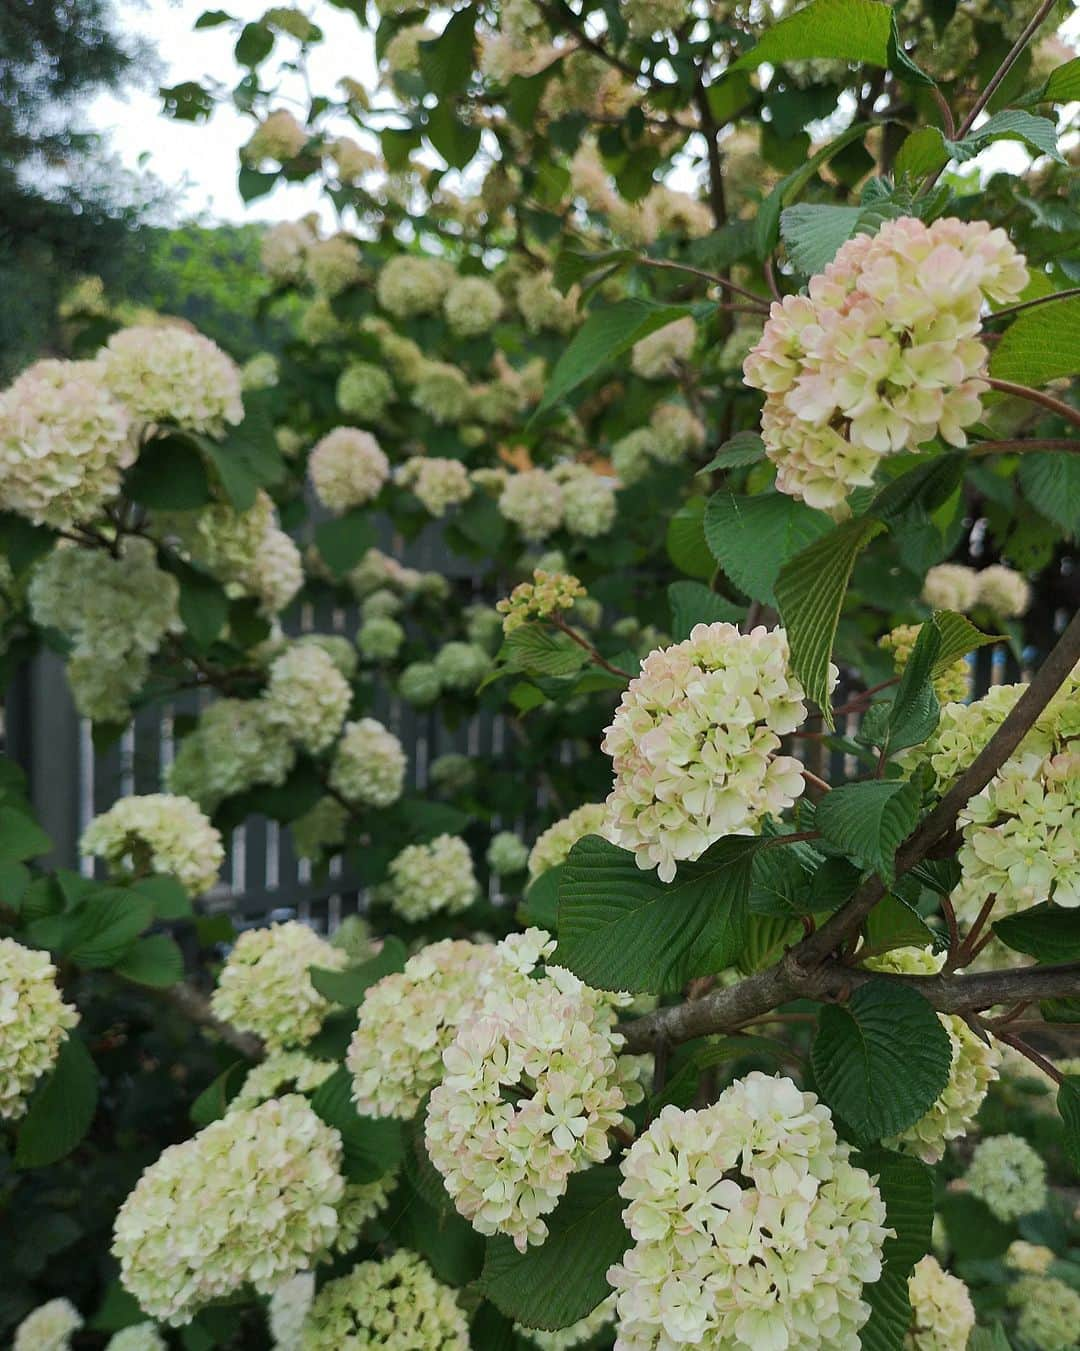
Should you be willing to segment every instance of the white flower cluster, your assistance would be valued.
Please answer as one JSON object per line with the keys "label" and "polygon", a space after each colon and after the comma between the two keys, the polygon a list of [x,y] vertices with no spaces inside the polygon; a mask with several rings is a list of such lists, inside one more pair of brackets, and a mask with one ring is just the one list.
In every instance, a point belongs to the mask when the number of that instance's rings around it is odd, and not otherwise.
{"label": "white flower cluster", "polygon": [[356,647],[365,659],[371,662],[388,662],[394,659],[405,642],[406,634],[402,625],[388,616],[375,615],[365,620],[356,634]]}
{"label": "white flower cluster", "polygon": [[965,430],[980,418],[986,348],[978,338],[984,301],[1006,304],[1016,300],[1029,280],[1026,266],[1002,229],[943,217],[927,225],[912,216],[886,222],[876,235],[858,235],[844,244],[826,270],[810,279],[808,295],[792,295],[773,303],[763,336],[744,363],[745,383],[767,394],[761,426],[768,456],[777,465],[777,488],[821,509],[842,510],[853,487],[870,486],[882,457],[917,448],[937,434],[954,446],[966,445]]}
{"label": "white flower cluster", "polygon": [[469,415],[471,407],[471,391],[465,374],[457,367],[450,363],[425,359],[416,372],[414,388],[411,395],[413,404],[438,424],[458,423]]}
{"label": "white flower cluster", "polygon": [[175,578],[158,567],[153,544],[142,538],[125,538],[117,558],[106,550],[72,547],[61,541],[33,570],[27,594],[36,623],[60,631],[72,643],[66,661],[69,684],[79,713],[95,721],[126,723],[130,716],[130,703],[148,678],[151,657],[158,651],[167,634],[180,632],[179,588]]}
{"label": "white flower cluster", "polygon": [[336,399],[338,406],[344,413],[361,421],[374,423],[380,420],[394,397],[394,388],[392,379],[381,367],[368,362],[357,361],[350,364],[342,371],[336,386]]}
{"label": "white flower cluster", "polygon": [[1019,618],[1027,612],[1031,599],[1031,587],[1022,575],[1004,565],[994,564],[978,572],[976,576],[978,586],[977,603],[985,606],[1001,619]]}
{"label": "white flower cluster", "polygon": [[402,793],[407,763],[401,742],[376,719],[368,717],[347,724],[335,750],[329,777],[330,786],[351,802],[370,807],[387,807],[397,801]]}
{"label": "white flower cluster", "polygon": [[592,471],[585,464],[571,463],[556,467],[551,474],[562,490],[563,524],[571,534],[584,538],[593,538],[609,533],[614,523],[617,509],[615,480]]}
{"label": "white flower cluster", "polygon": [[304,276],[307,251],[315,242],[316,236],[306,221],[291,222],[284,221],[264,230],[260,243],[260,262],[262,268],[272,280],[279,282],[298,282]]}
{"label": "white flower cluster", "polygon": [[169,792],[191,798],[207,813],[213,813],[223,800],[261,784],[280,787],[295,764],[296,752],[284,730],[263,700],[221,699],[207,707],[194,730],[184,737],[164,778]]}
{"label": "white flower cluster", "polygon": [[409,845],[399,852],[389,865],[388,897],[392,909],[408,922],[416,923],[440,913],[452,915],[467,909],[477,898],[478,886],[468,845],[459,837],[443,833],[426,843]]}
{"label": "white flower cluster", "polygon": [[308,462],[308,472],[316,495],[322,504],[335,513],[342,513],[368,502],[376,497],[389,475],[389,462],[374,436],[364,431],[340,426],[322,437],[312,450]]}
{"label": "white flower cluster", "polygon": [[572,1174],[606,1159],[610,1155],[609,1129],[633,1129],[623,1110],[642,1096],[630,1059],[617,1054],[623,1039],[613,1031],[616,1016],[611,997],[590,989],[562,968],[552,967],[518,993],[508,992],[481,1015],[463,1023],[443,1056],[444,1078],[431,1094],[424,1130],[428,1152],[459,1212],[481,1233],[510,1235],[519,1250],[544,1241],[548,1229],[542,1217],[556,1207]]}
{"label": "white flower cluster", "polygon": [[[951,1043],[951,1061],[948,1084],[926,1114],[896,1137],[883,1142],[887,1147],[914,1154],[927,1164],[938,1163],[944,1155],[947,1142],[966,1135],[985,1099],[991,1083],[997,1079],[1000,1055],[994,1046],[986,1044],[959,1015],[938,1014]],[[936,954],[928,949],[907,947],[894,949],[866,963],[872,970],[904,975],[926,975],[939,973],[944,963],[944,954]]]}
{"label": "white flower cluster", "polygon": [[690,358],[696,341],[696,325],[692,316],[685,316],[657,330],[634,345],[631,354],[631,363],[633,372],[646,380],[658,380],[670,378],[677,373],[679,366]]}
{"label": "white flower cluster", "polygon": [[945,563],[931,568],[926,574],[921,598],[931,607],[967,613],[982,604],[1000,618],[1016,618],[1025,614],[1030,604],[1031,588],[1022,575],[1003,565],[995,564],[979,571],[961,564]]}
{"label": "white flower cluster", "polygon": [[278,109],[269,113],[259,124],[240,152],[245,163],[254,166],[268,159],[283,165],[298,156],[304,149],[309,139],[308,133],[291,112],[285,109]]}
{"label": "white flower cluster", "polygon": [[715,841],[730,834],[755,834],[766,814],[778,815],[800,795],[805,787],[800,763],[791,757],[776,755],[782,736],[796,729],[806,717],[803,691],[789,671],[786,633],[758,627],[745,636],[731,623],[697,624],[687,640],[649,654],[624,694],[601,748],[612,757],[616,781],[608,800],[607,837],[636,854],[639,868],[657,867],[661,881],[673,880],[678,859],[696,859]]}
{"label": "white flower cluster", "polygon": [[404,486],[410,488],[431,516],[442,517],[449,508],[465,501],[471,496],[473,489],[466,467],[461,461],[444,457],[412,456],[398,469],[397,480]]}
{"label": "white flower cluster", "polygon": [[1067,750],[1044,759],[1037,754],[1014,755],[980,793],[970,800],[956,818],[964,839],[957,856],[963,874],[952,898],[958,919],[972,924],[987,899],[996,897],[992,913],[996,919],[1037,904],[1051,902],[1071,909],[1080,906],[1080,750]]}
{"label": "white flower cluster", "polygon": [[1015,1283],[1008,1293],[1008,1302],[1019,1308],[1017,1331],[1024,1345],[1035,1351],[1075,1351],[1077,1330],[1080,1325],[1080,1294],[1064,1281],[1054,1278],[1025,1277]]}
{"label": "white flower cluster", "polygon": [[[411,1119],[425,1096],[442,1078],[442,1055],[461,1024],[477,1015],[490,988],[502,989],[515,980],[515,968],[508,964],[502,947],[459,940],[446,940],[426,946],[408,960],[403,971],[384,977],[366,992],[345,1062],[353,1077],[353,1096],[360,1114]],[[518,983],[529,977],[526,969]]]}
{"label": "white flower cluster", "polygon": [[607,817],[607,805],[598,803],[581,805],[540,834],[529,853],[528,870],[530,878],[535,878],[547,871],[565,862],[573,845],[586,834],[604,834]]}
{"label": "white flower cluster", "polygon": [[323,796],[309,810],[289,823],[294,849],[298,857],[314,861],[322,860],[323,855],[338,850],[345,842],[350,816],[345,807],[335,797]]}
{"label": "white flower cluster", "polygon": [[347,963],[347,955],[300,922],[292,921],[242,932],[228,956],[211,999],[211,1008],[217,1018],[260,1038],[271,1053],[306,1044],[319,1030],[331,1004],[313,987],[308,969],[313,966],[340,971]]}
{"label": "white flower cluster", "polygon": [[565,295],[555,287],[552,273],[548,270],[543,270],[523,278],[518,282],[515,293],[517,305],[528,330],[534,334],[547,330],[562,334],[571,332],[581,320],[578,311],[578,287],[573,287]]}
{"label": "white flower cluster", "polygon": [[495,875],[501,877],[511,876],[525,870],[530,852],[527,845],[513,831],[500,831],[493,836],[489,844],[485,857],[488,866]]}
{"label": "white flower cluster", "polygon": [[313,241],[307,248],[305,263],[306,274],[315,290],[328,297],[336,296],[360,279],[363,274],[362,261],[355,242],[348,234],[339,233],[326,239]]}
{"label": "white flower cluster", "polygon": [[123,797],[105,812],[93,818],[82,834],[79,847],[81,855],[103,857],[114,875],[141,875],[147,872],[174,877],[193,896],[213,889],[225,856],[220,834],[192,799],[170,793]]}
{"label": "white flower cluster", "polygon": [[515,1324],[516,1333],[541,1351],[568,1351],[592,1342],[613,1320],[615,1315],[615,1296],[611,1295],[605,1299],[588,1315],[567,1327],[556,1331],[546,1331],[529,1328]]}
{"label": "white flower cluster", "polygon": [[178,324],[164,323],[130,327],[113,334],[97,359],[105,384],[139,422],[171,424],[219,438],[230,424],[239,424],[244,416],[239,368],[215,342]]}
{"label": "white flower cluster", "polygon": [[[961,656],[933,679],[934,692],[940,702],[957,702],[965,699],[971,687],[971,673],[966,657]],[[891,653],[896,672],[900,675],[906,667],[919,636],[922,625],[903,624],[897,626],[878,640],[878,646]]]}
{"label": "white flower cluster", "polygon": [[563,523],[565,507],[563,491],[555,477],[544,469],[534,468],[510,475],[498,500],[498,508],[501,515],[516,526],[526,541],[535,542],[543,540]]}
{"label": "white flower cluster", "polygon": [[850,1147],[837,1138],[828,1109],[787,1079],[754,1072],[725,1089],[713,1106],[694,1112],[667,1105],[623,1159],[621,1193],[630,1203],[622,1216],[635,1244],[607,1276],[618,1293],[618,1351],[648,1351],[691,1344],[705,1351],[769,1348],[859,1351],[859,1330],[871,1315],[861,1287],[880,1276],[882,1246],[887,1235],[885,1207],[871,1176],[850,1163]]}
{"label": "white flower cluster", "polygon": [[438,311],[455,280],[453,268],[442,260],[410,255],[399,255],[390,260],[380,271],[376,283],[376,297],[380,307],[399,319],[408,319]]}
{"label": "white flower cluster", "polygon": [[1005,1134],[990,1137],[982,1141],[976,1148],[964,1180],[970,1193],[982,1201],[996,1218],[1007,1223],[1043,1208],[1048,1197],[1046,1165],[1030,1144],[1021,1136]]}
{"label": "white flower cluster", "polygon": [[267,1308],[267,1318],[274,1351],[299,1351],[300,1341],[305,1320],[315,1296],[315,1272],[302,1272],[289,1278],[276,1287],[270,1297]]}
{"label": "white flower cluster", "polygon": [[65,1298],[56,1298],[36,1308],[19,1323],[15,1330],[12,1351],[69,1351],[72,1335],[83,1326],[83,1319],[73,1304]]}
{"label": "white flower cluster", "polygon": [[345,1347],[382,1347],[389,1351],[469,1351],[468,1323],[451,1289],[435,1279],[427,1265],[414,1254],[401,1249],[385,1260],[361,1262],[346,1275],[326,1284],[313,1301],[302,1330],[298,1351],[341,1351]]}
{"label": "white flower cluster", "polygon": [[441,688],[462,693],[475,691],[491,669],[491,659],[484,649],[475,644],[458,641],[453,641],[442,645],[435,657],[434,666]]}
{"label": "white flower cluster", "polygon": [[282,1096],[283,1092],[310,1093],[334,1073],[334,1062],[316,1059],[299,1050],[278,1050],[268,1055],[248,1071],[238,1092],[229,1102],[226,1111],[231,1112],[253,1108],[270,1099]]}
{"label": "white flower cluster", "polygon": [[464,277],[455,281],[446,293],[443,303],[444,312],[448,326],[454,335],[461,338],[475,338],[491,331],[501,316],[503,305],[499,291],[491,282],[481,277]]}
{"label": "white flower cluster", "polygon": [[184,1143],[169,1147],[144,1173],[121,1207],[116,1220],[112,1253],[120,1262],[122,1283],[148,1315],[173,1325],[186,1324],[204,1304],[234,1294],[248,1283],[265,1295],[324,1255],[338,1234],[338,1206],[345,1188],[340,1135],[320,1120],[303,1097],[290,1095],[221,1118]]}
{"label": "white flower cluster", "polygon": [[975,1311],[966,1285],[962,1280],[944,1271],[934,1256],[928,1254],[917,1263],[908,1281],[908,1292],[912,1310],[912,1324],[904,1340],[905,1351],[965,1351],[970,1333],[975,1323]]}
{"label": "white flower cluster", "polygon": [[1004,1258],[1005,1263],[1011,1270],[1030,1275],[1045,1275],[1056,1260],[1056,1255],[1051,1248],[1019,1239],[1010,1243]]}
{"label": "white flower cluster", "polygon": [[47,952],[28,948],[11,938],[2,937],[0,941],[0,1119],[12,1120],[25,1114],[29,1095],[39,1078],[51,1070],[59,1053],[60,1046],[79,1019],[78,1011],[64,1002],[55,981],[56,970]]}
{"label": "white flower cluster", "polygon": [[107,390],[94,363],[47,359],[31,365],[0,397],[0,507],[35,522],[61,527],[93,518],[119,491],[122,472],[134,462],[138,450],[126,409]]}
{"label": "white flower cluster", "polygon": [[316,753],[326,749],[340,732],[352,699],[351,687],[325,649],[309,644],[294,644],[271,663],[268,685],[263,697],[272,719],[285,729],[290,738],[305,750]]}
{"label": "white flower cluster", "polygon": [[114,1334],[106,1344],[105,1351],[169,1351],[167,1344],[154,1322],[145,1321],[122,1329]]}

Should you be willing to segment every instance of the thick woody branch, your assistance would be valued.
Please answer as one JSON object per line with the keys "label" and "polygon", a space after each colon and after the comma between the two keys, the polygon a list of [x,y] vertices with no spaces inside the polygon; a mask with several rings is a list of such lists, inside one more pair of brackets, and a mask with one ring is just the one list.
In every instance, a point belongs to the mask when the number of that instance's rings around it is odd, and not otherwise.
{"label": "thick woody branch", "polygon": [[[837,997],[869,977],[829,960],[888,891],[885,882],[875,874],[864,881],[851,899],[815,932],[786,953],[778,963],[733,986],[677,1006],[659,1010],[624,1028],[633,1051],[647,1050],[736,1027],[796,997]],[[952,833],[957,816],[967,802],[985,787],[1018,746],[1080,659],[1080,613],[1076,615],[991,740],[896,853],[895,874],[903,875],[928,856],[933,847]],[[964,976],[909,978],[940,1011],[985,1007],[991,1004],[1071,995],[1080,991],[1079,966]]]}
{"label": "thick woody branch", "polygon": [[162,996],[179,1012],[191,1022],[216,1035],[225,1043],[246,1057],[254,1061],[261,1060],[265,1052],[261,1040],[252,1034],[243,1032],[216,1017],[212,1012],[208,999],[189,983],[182,981],[161,991]]}

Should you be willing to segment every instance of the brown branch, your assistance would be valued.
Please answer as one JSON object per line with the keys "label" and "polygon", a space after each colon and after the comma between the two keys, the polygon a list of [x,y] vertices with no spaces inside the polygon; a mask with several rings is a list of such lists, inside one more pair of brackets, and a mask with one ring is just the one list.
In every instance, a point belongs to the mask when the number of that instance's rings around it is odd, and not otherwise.
{"label": "brown branch", "polygon": [[984,89],[975,102],[959,128],[956,139],[961,140],[968,134],[978,116],[987,105],[999,86],[1022,54],[1028,43],[1055,7],[1057,0],[1043,0],[1037,10],[1021,32]]}
{"label": "brown branch", "polygon": [[562,632],[589,654],[591,661],[603,669],[618,677],[629,681],[634,678],[631,673],[613,665],[604,658],[591,643],[571,627],[565,623],[560,616],[553,614],[547,618],[553,627]]}
{"label": "brown branch", "polygon": [[1080,295],[1080,287],[1074,287],[1034,298],[1001,308],[986,316],[984,323],[1004,317],[1010,317],[1028,309]]}
{"label": "brown branch", "polygon": [[991,377],[985,377],[991,388],[1001,393],[1026,400],[1044,408],[1080,428],[1080,411],[1066,403],[1043,391],[1024,385]]}
{"label": "brown branch", "polygon": [[1014,1033],[999,1028],[994,1032],[998,1039],[1010,1046],[1021,1054],[1058,1084],[1064,1083],[1066,1077],[1050,1061]]}
{"label": "brown branch", "polygon": [[985,441],[971,444],[969,453],[976,456],[1011,452],[1026,453],[1031,452],[1054,451],[1080,453],[1080,438],[1017,438]]}
{"label": "brown branch", "polygon": [[678,271],[699,277],[714,285],[727,289],[752,301],[754,305],[745,307],[734,306],[728,307],[738,312],[769,313],[769,305],[751,291],[731,281],[722,275],[709,272],[690,265],[653,258],[642,254],[637,260],[638,264],[659,269]]}
{"label": "brown branch", "polygon": [[191,984],[183,981],[160,990],[162,997],[187,1019],[202,1028],[218,1036],[221,1040],[247,1058],[256,1061],[263,1059],[264,1048],[260,1039],[252,1034],[243,1032],[216,1017],[211,1010],[209,1000]]}

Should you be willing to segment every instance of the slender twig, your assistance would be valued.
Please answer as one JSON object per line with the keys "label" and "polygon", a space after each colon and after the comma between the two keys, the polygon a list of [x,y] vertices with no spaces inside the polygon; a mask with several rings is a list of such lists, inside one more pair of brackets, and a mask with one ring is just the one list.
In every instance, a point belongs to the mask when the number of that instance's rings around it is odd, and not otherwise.
{"label": "slender twig", "polygon": [[807,782],[820,789],[825,792],[831,791],[831,785],[808,769],[804,766],[800,768],[802,775]]}
{"label": "slender twig", "polygon": [[773,263],[771,258],[766,258],[763,267],[765,278],[771,294],[776,302],[782,302],[782,296],[777,283]]}
{"label": "slender twig", "polygon": [[945,966],[947,970],[952,968],[954,960],[960,949],[960,936],[955,911],[950,898],[943,895],[940,899],[941,907],[949,933],[949,951]]}
{"label": "slender twig", "polygon": [[1024,1056],[1059,1085],[1064,1083],[1066,1077],[1049,1060],[1020,1038],[1013,1033],[1003,1030],[999,1025],[994,1031],[994,1035],[1001,1041],[1010,1046]]}
{"label": "slender twig", "polygon": [[[862,711],[873,696],[898,683],[901,677],[897,675],[859,692],[851,697],[847,702],[832,709],[833,717],[835,718],[845,714]],[[820,712],[812,716],[823,716]]]}
{"label": "slender twig", "polygon": [[622,679],[629,680],[633,679],[632,674],[614,665],[606,660],[588,640],[566,623],[560,616],[554,614],[549,617],[549,621],[554,627],[568,636],[579,646],[588,653],[592,662],[612,674]]}
{"label": "slender twig", "polygon": [[933,95],[943,119],[945,136],[950,140],[955,140],[955,123],[951,108],[938,87],[932,86]]}
{"label": "slender twig", "polygon": [[1073,287],[1017,303],[994,311],[984,319],[984,323],[1006,317],[1010,317],[1023,311],[1033,308],[1080,295],[1080,287]]}
{"label": "slender twig", "polygon": [[745,307],[739,312],[758,312],[766,314],[770,311],[768,304],[750,290],[732,282],[724,276],[706,271],[693,266],[666,260],[652,258],[647,255],[641,255],[637,261],[641,265],[659,269],[676,271],[694,275],[707,281],[711,284],[727,289],[746,298],[753,303],[753,307]]}
{"label": "slender twig", "polygon": [[969,964],[973,958],[980,935],[992,911],[997,899],[997,892],[990,895],[984,902],[972,926],[961,945],[954,954],[950,954],[950,961],[948,965],[951,968],[963,967]]}
{"label": "slender twig", "polygon": [[1024,385],[987,376],[987,383],[998,392],[1023,399],[1041,406],[1070,422],[1080,428],[1080,411],[1047,393]]}
{"label": "slender twig", "polygon": [[969,449],[969,453],[975,456],[1003,453],[1021,453],[1053,451],[1080,453],[1080,438],[1017,438],[985,441],[972,444]]}
{"label": "slender twig", "polygon": [[976,119],[987,105],[999,86],[1022,54],[1028,43],[1055,7],[1057,0],[1043,0],[1037,10],[1021,32],[984,89],[972,106],[959,128],[955,139],[963,139],[971,129]]}
{"label": "slender twig", "polygon": [[260,1060],[264,1054],[264,1047],[259,1038],[249,1033],[243,1032],[213,1015],[208,999],[193,986],[184,980],[159,991],[163,998],[190,1021],[215,1034],[224,1042],[249,1059]]}

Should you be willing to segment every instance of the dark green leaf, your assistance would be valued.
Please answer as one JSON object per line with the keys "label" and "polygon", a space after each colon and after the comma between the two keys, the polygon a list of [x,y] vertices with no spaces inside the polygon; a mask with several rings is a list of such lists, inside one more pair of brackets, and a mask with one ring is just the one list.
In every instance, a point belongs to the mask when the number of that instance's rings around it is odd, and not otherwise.
{"label": "dark green leaf", "polygon": [[703,474],[720,469],[742,467],[759,462],[765,458],[764,442],[756,432],[743,431],[735,434],[723,445],[711,461],[698,472]]}
{"label": "dark green leaf", "polygon": [[697,581],[685,580],[669,584],[667,593],[672,616],[672,637],[678,641],[686,638],[695,625],[701,623],[710,624],[716,622],[740,623],[746,616],[746,607],[738,606],[718,595],[705,585]]}
{"label": "dark green leaf", "polygon": [[481,132],[479,126],[465,124],[457,115],[455,104],[451,101],[436,104],[430,111],[425,129],[429,141],[451,168],[463,169],[476,153],[480,146]]}
{"label": "dark green leaf", "polygon": [[246,1061],[238,1060],[231,1064],[208,1085],[197,1097],[189,1110],[190,1119],[196,1127],[202,1128],[225,1115],[229,1103],[239,1091],[248,1071],[251,1067]]}
{"label": "dark green leaf", "polygon": [[993,926],[996,936],[1010,948],[1036,958],[1039,963],[1054,964],[1080,961],[1080,911],[1043,903],[997,921]]}
{"label": "dark green leaf", "polygon": [[934,611],[933,623],[942,641],[932,667],[932,675],[936,677],[942,674],[958,659],[984,646],[1006,641],[1002,634],[984,634],[962,615],[951,611]]}
{"label": "dark green leaf", "polygon": [[934,1180],[932,1171],[919,1160],[907,1155],[876,1148],[861,1153],[857,1163],[878,1179],[878,1187],[887,1210],[887,1226],[896,1230],[896,1236],[885,1241],[883,1256],[891,1272],[907,1277],[917,1262],[930,1251],[934,1212]]}
{"label": "dark green leaf", "polygon": [[997,1219],[984,1203],[970,1193],[950,1192],[939,1200],[937,1209],[943,1221],[955,1260],[996,1258],[1003,1254],[1015,1236],[1015,1227]]}
{"label": "dark green leaf", "polygon": [[471,5],[454,14],[438,37],[418,44],[421,70],[431,92],[442,98],[458,93],[467,86],[474,65],[474,31],[476,20],[476,11]]}
{"label": "dark green leaf", "polygon": [[543,872],[530,883],[525,893],[523,904],[523,922],[543,928],[552,933],[557,933],[557,913],[559,894],[565,865],[561,864]]}
{"label": "dark green leaf", "polygon": [[341,517],[320,522],[315,529],[315,543],[324,562],[335,577],[343,578],[354,568],[369,548],[376,543],[376,529],[370,513],[364,510],[356,510]]}
{"label": "dark green leaf", "polygon": [[1058,1091],[1057,1098],[1058,1109],[1065,1127],[1063,1141],[1065,1152],[1074,1171],[1080,1174],[1080,1076],[1070,1075],[1065,1078]]}
{"label": "dark green leaf", "polygon": [[158,920],[170,922],[191,918],[194,913],[190,897],[184,887],[174,877],[163,875],[153,875],[134,883],[132,889],[153,902],[155,916]]}
{"label": "dark green leaf", "polygon": [[264,23],[252,22],[245,24],[235,45],[234,54],[238,64],[251,68],[258,66],[270,53],[274,44],[274,34]]}
{"label": "dark green leaf", "polygon": [[755,496],[737,496],[720,491],[710,498],[705,512],[704,529],[709,548],[726,575],[749,597],[763,603],[774,604],[773,587],[784,563],[831,529],[829,518],[791,497],[777,492],[770,492]]}
{"label": "dark green leaf", "polygon": [[156,988],[165,988],[178,982],[184,976],[184,962],[181,950],[172,938],[164,934],[155,934],[138,939],[114,968],[115,973],[135,983]]}
{"label": "dark green leaf", "polygon": [[67,1156],[83,1139],[94,1117],[98,1098],[98,1072],[84,1042],[78,1037],[69,1034],[61,1044],[55,1068],[34,1093],[28,1111],[18,1127],[15,1155],[16,1165],[23,1168],[45,1167]]}
{"label": "dark green leaf", "polygon": [[871,1308],[871,1317],[860,1332],[860,1345],[863,1351],[903,1351],[906,1335],[911,1323],[912,1312],[909,1298],[907,1276],[886,1269],[879,1280],[863,1287],[863,1297]]}
{"label": "dark green leaf", "polygon": [[152,438],[143,448],[136,463],[125,477],[124,494],[131,500],[153,509],[166,510],[192,510],[203,506],[211,500],[211,490],[204,461],[197,442],[181,433],[170,432]]}
{"label": "dark green leaf", "polygon": [[1069,377],[1080,373],[1080,296],[1053,303],[1052,321],[1042,305],[1020,313],[1006,330],[992,351],[989,366],[991,375],[1000,379],[1036,387],[1040,387],[1055,379]]}
{"label": "dark green leaf", "polygon": [[371,1183],[395,1171],[403,1159],[404,1145],[400,1123],[390,1118],[375,1119],[361,1116],[356,1112],[352,1099],[352,1076],[342,1066],[316,1090],[311,1100],[313,1109],[322,1120],[340,1132],[344,1148],[345,1171],[349,1181]]}
{"label": "dark green leaf", "polygon": [[117,888],[104,888],[84,902],[78,910],[66,944],[66,955],[77,964],[85,968],[111,967],[121,960],[132,946],[137,936],[154,920],[154,907],[151,901],[128,890]]}
{"label": "dark green leaf", "polygon": [[912,782],[905,780],[871,780],[866,782],[843,785],[824,795],[816,807],[815,826],[825,839],[862,868],[879,873],[886,880],[892,879],[895,850],[915,826],[919,801],[918,787]]}
{"label": "dark green leaf", "polygon": [[892,753],[920,744],[930,736],[939,724],[940,706],[932,681],[942,643],[941,634],[935,622],[922,624],[914,646],[905,665],[889,715],[885,750]]}
{"label": "dark green leaf", "polygon": [[28,815],[9,807],[0,807],[0,860],[17,862],[48,853],[52,847],[52,840]]}
{"label": "dark green leaf", "polygon": [[309,972],[313,987],[328,1000],[347,1007],[360,1007],[368,989],[386,976],[403,970],[408,953],[401,940],[391,935],[386,937],[380,950],[373,958],[359,965],[340,971],[310,967]]}
{"label": "dark green leaf", "polygon": [[[1025,495],[1041,514],[1061,527],[1073,540],[1080,536],[1080,455],[1069,453],[1031,453],[1022,455],[1019,470],[1019,479]],[[1043,317],[1053,325],[1052,313]]]}

